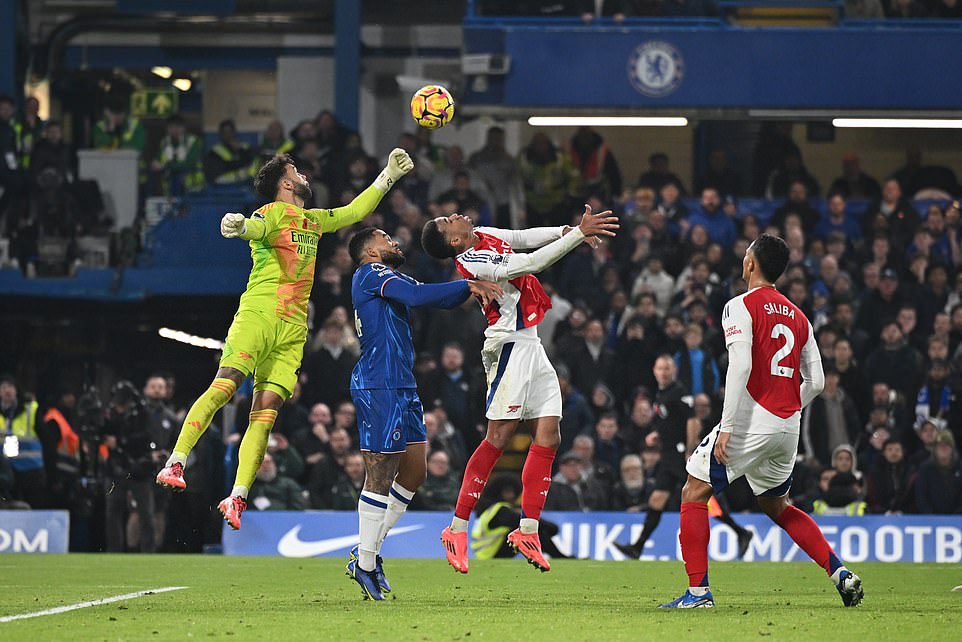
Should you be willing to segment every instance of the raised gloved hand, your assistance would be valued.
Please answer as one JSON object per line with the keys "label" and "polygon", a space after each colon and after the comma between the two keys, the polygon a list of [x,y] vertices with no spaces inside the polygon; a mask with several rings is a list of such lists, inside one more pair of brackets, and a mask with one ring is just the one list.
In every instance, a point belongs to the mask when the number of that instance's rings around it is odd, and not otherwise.
{"label": "raised gloved hand", "polygon": [[414,163],[410,156],[402,148],[395,148],[389,154],[387,164],[375,180],[374,185],[382,192],[387,192],[397,181],[414,168]]}
{"label": "raised gloved hand", "polygon": [[242,236],[247,231],[246,220],[244,215],[240,213],[226,213],[222,219],[220,230],[222,235],[226,238],[234,238]]}

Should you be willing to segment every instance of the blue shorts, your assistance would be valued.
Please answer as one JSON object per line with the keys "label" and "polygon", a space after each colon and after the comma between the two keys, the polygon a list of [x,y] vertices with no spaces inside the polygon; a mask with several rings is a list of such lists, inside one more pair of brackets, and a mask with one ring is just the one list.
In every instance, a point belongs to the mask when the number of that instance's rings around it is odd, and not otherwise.
{"label": "blue shorts", "polygon": [[427,442],[426,429],[424,423],[422,405],[415,389],[351,389],[351,395],[356,408],[361,452],[403,453],[408,445]]}

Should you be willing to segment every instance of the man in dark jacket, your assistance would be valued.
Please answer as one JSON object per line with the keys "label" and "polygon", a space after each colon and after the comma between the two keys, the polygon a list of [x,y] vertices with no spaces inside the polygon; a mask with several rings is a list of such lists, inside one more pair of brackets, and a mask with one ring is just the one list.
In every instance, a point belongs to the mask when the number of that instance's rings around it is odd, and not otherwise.
{"label": "man in dark jacket", "polygon": [[937,437],[932,457],[920,466],[915,485],[915,499],[918,512],[924,514],[952,514],[962,512],[962,470],[952,434],[943,430]]}
{"label": "man in dark jacket", "polygon": [[889,438],[883,445],[882,456],[867,474],[867,487],[866,500],[869,513],[900,513],[910,510],[912,504],[911,481],[914,471],[905,458],[902,444],[897,439]]}

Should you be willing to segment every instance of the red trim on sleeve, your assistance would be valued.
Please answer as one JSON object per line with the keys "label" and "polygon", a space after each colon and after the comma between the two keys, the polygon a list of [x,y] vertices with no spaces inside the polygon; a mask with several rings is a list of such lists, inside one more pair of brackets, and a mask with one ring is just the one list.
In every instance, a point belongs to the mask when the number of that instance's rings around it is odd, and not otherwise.
{"label": "red trim on sleeve", "polygon": [[395,275],[390,277],[383,282],[380,289],[380,295],[383,299],[384,295],[384,289],[388,282],[392,280],[401,278]]}

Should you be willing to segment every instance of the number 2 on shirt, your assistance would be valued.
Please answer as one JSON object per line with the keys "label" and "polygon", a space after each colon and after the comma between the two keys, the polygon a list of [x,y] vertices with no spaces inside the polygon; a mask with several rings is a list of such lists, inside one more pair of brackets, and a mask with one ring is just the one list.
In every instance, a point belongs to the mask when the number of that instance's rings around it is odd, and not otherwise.
{"label": "number 2 on shirt", "polygon": [[793,333],[790,328],[783,324],[777,324],[772,328],[771,339],[777,339],[780,337],[785,337],[785,344],[773,355],[770,365],[770,371],[773,376],[779,376],[789,378],[794,376],[794,368],[779,365],[779,361],[790,354],[795,344],[795,338]]}

